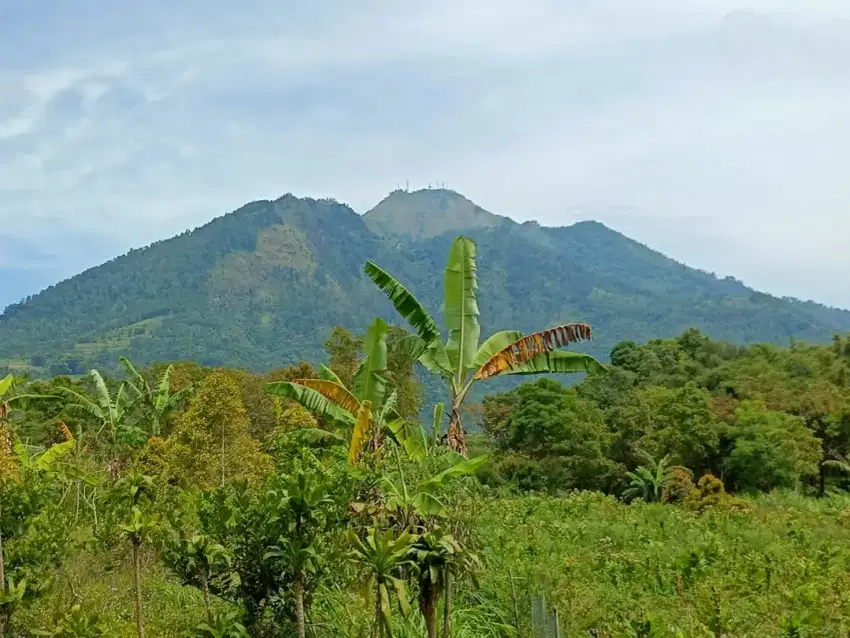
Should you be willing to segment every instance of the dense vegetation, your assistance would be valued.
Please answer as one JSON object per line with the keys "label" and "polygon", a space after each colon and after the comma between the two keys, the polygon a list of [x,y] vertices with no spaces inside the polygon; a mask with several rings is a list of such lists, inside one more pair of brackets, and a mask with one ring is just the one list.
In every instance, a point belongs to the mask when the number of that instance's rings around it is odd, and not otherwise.
{"label": "dense vegetation", "polygon": [[519,224],[490,214],[451,191],[433,190],[412,193],[396,192],[363,218],[339,203],[284,196],[278,200],[253,202],[202,227],[111,261],[7,309],[0,319],[0,370],[43,376],[83,374],[93,367],[114,371],[119,353],[144,366],[157,361],[190,360],[203,364],[264,370],[322,356],[320,345],[336,324],[362,333],[375,315],[391,321],[393,308],[373,290],[361,267],[370,258],[400,279],[432,313],[441,308],[443,259],[454,235],[462,231],[476,240],[483,266],[481,275],[483,330],[488,334],[508,328],[526,332],[567,321],[592,321],[597,335],[588,352],[603,358],[618,341],[672,337],[693,326],[717,338],[741,343],[772,342],[785,345],[790,337],[826,342],[833,333],[850,331],[850,313],[760,294],[729,278],[723,279],[682,266],[597,223],[582,223],[564,228],[543,228],[533,223]]}
{"label": "dense vegetation", "polygon": [[[180,362],[138,368],[125,357],[116,366],[120,374],[91,373],[37,381],[11,375],[0,380],[0,638],[39,635],[72,637],[119,636],[277,637],[282,636],[550,636],[625,636],[846,636],[850,626],[846,534],[850,519],[850,500],[845,491],[850,470],[850,341],[836,336],[830,345],[744,346],[715,341],[690,328],[674,339],[618,343],[605,369],[590,356],[559,349],[589,336],[589,325],[567,324],[525,336],[506,329],[479,343],[475,245],[460,238],[453,245],[444,281],[446,342],[422,303],[384,270],[371,263],[365,269],[413,330],[411,334],[376,317],[362,335],[337,326],[324,341],[324,364],[303,362],[263,373]],[[499,375],[591,371],[571,388],[548,376],[471,404],[464,389]],[[436,406],[428,429],[416,423],[424,402],[419,365],[441,382],[449,410]]]}

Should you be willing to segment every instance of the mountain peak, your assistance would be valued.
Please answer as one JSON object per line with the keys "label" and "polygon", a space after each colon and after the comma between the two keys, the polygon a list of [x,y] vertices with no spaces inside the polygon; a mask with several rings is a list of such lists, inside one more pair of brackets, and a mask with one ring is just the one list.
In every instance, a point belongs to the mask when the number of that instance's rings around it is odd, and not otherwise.
{"label": "mountain peak", "polygon": [[449,232],[456,232],[474,229],[492,228],[514,223],[510,219],[489,212],[455,191],[441,188],[429,189],[413,191],[398,189],[393,191],[373,208],[364,215],[364,220],[374,233],[386,236],[405,236],[415,239],[430,238]]}

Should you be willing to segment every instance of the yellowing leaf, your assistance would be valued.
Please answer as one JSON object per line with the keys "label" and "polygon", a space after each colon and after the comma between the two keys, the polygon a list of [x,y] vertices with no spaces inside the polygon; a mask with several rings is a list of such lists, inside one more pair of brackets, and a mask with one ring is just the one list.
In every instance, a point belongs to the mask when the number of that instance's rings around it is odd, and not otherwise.
{"label": "yellowing leaf", "polygon": [[509,344],[494,354],[479,368],[474,377],[477,380],[483,380],[515,369],[543,354],[553,351],[568,344],[591,339],[592,335],[591,327],[587,324],[581,323],[570,323],[525,336]]}
{"label": "yellowing leaf", "polygon": [[366,438],[372,419],[371,401],[366,400],[361,403],[357,414],[348,456],[348,463],[353,466],[356,462]]}
{"label": "yellowing leaf", "polygon": [[352,414],[356,414],[360,406],[360,402],[352,393],[339,383],[327,380],[319,379],[297,379],[294,383],[314,390]]}

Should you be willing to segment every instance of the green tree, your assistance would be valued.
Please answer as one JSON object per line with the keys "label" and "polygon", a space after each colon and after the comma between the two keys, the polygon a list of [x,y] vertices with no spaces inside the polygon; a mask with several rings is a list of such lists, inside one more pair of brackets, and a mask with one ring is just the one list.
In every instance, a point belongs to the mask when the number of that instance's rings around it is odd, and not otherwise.
{"label": "green tree", "polygon": [[423,389],[415,373],[415,367],[416,359],[401,346],[409,334],[403,329],[396,326],[389,326],[387,340],[387,371],[386,375],[389,389],[396,394],[396,412],[404,419],[410,421],[418,419],[422,405],[423,397]]}
{"label": "green tree", "polygon": [[258,478],[271,469],[271,459],[261,451],[259,443],[251,437],[248,431],[249,418],[242,402],[239,390],[232,378],[222,372],[215,372],[204,379],[194,393],[187,410],[176,422],[173,434],[168,441],[168,474],[187,484],[208,488],[238,477]]}
{"label": "green tree", "polygon": [[295,600],[297,629],[299,638],[306,638],[306,609],[305,604],[317,583],[322,561],[322,534],[327,527],[334,504],[327,491],[327,485],[314,474],[302,471],[287,484],[281,506],[284,515],[288,521],[288,530],[285,536],[280,537],[277,544],[266,553],[266,557],[273,559],[290,575],[292,584],[291,590]]}
{"label": "green tree", "polygon": [[24,446],[19,442],[15,446],[15,472],[0,477],[0,638],[3,637],[15,611],[47,592],[59,563],[67,547],[68,522],[57,504],[61,496],[60,486],[52,465],[70,450],[67,444],[56,446],[33,457],[26,454]]}
{"label": "green tree", "polygon": [[608,458],[613,437],[606,423],[604,413],[591,402],[579,396],[574,388],[566,388],[552,379],[542,379],[533,383],[523,384],[511,392],[485,398],[482,426],[502,453],[518,453],[538,464],[540,473],[548,476],[547,483],[549,488],[603,489],[610,486],[618,465]]}
{"label": "green tree", "polygon": [[216,579],[226,579],[231,573],[232,557],[226,548],[206,535],[199,533],[189,535],[173,534],[166,542],[163,558],[170,569],[181,578],[184,583],[199,588],[203,594],[208,620],[213,621],[211,601],[211,583]]}
{"label": "green tree", "polygon": [[480,334],[476,250],[474,241],[460,236],[453,243],[445,272],[444,292],[445,298],[444,313],[448,339],[444,345],[438,326],[421,304],[398,280],[370,261],[366,263],[365,272],[388,297],[400,315],[408,321],[416,333],[408,341],[406,349],[430,372],[444,379],[450,388],[451,404],[447,443],[452,449],[466,455],[467,451],[461,420],[461,407],[474,382],[504,375],[546,373],[601,372],[606,369],[590,355],[560,351],[556,348],[591,338],[591,329],[587,324],[571,323],[526,336],[515,330],[507,330],[496,333],[479,345]]}
{"label": "green tree", "polygon": [[324,342],[324,349],[328,357],[328,366],[346,387],[351,387],[354,382],[354,377],[360,365],[361,352],[364,346],[364,338],[354,337],[348,330],[341,326],[335,326],[332,331],[331,337]]}
{"label": "green tree", "polygon": [[444,609],[443,636],[451,636],[452,590],[453,582],[455,577],[469,574],[474,579],[481,566],[479,558],[450,534],[438,526],[418,537],[412,551],[413,560],[418,572],[419,598],[419,607],[425,621],[428,638],[437,638],[437,606],[441,594],[445,597]]}
{"label": "green tree", "polygon": [[804,477],[816,476],[821,455],[820,443],[799,417],[776,411],[768,410],[761,401],[744,401],[736,410],[730,433],[734,441],[734,447],[724,463],[725,477],[735,490],[754,490],[767,491],[779,487],[794,487]]}
{"label": "green tree", "polygon": [[690,381],[683,386],[675,389],[652,387],[640,391],[646,396],[652,411],[649,428],[637,442],[637,446],[655,456],[670,455],[676,462],[689,468],[699,475],[717,469],[722,430],[715,417],[712,407],[710,393]]}
{"label": "green tree", "polygon": [[114,487],[118,502],[129,506],[129,518],[120,527],[121,534],[130,541],[135,580],[135,602],[138,638],[145,638],[146,629],[143,600],[141,554],[141,548],[144,543],[149,540],[159,524],[158,515],[143,511],[143,505],[152,501],[155,489],[154,478],[137,472],[133,472],[118,481]]}

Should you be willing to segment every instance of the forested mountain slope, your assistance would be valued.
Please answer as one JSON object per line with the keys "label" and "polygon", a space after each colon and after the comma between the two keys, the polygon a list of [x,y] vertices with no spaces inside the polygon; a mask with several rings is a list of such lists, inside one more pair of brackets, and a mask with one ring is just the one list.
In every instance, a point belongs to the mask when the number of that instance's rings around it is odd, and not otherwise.
{"label": "forested mountain slope", "polygon": [[333,200],[300,199],[288,194],[275,201],[256,201],[197,229],[118,258],[50,288],[23,303],[10,306],[0,318],[0,367],[50,374],[80,372],[92,366],[112,366],[120,353],[141,364],[158,360],[194,360],[200,363],[265,369],[321,356],[321,344],[335,324],[360,332],[374,314],[396,319],[388,302],[362,275],[363,262],[371,258],[401,279],[438,315],[442,296],[442,274],[450,242],[456,234],[467,234],[478,242],[480,299],[484,332],[511,327],[526,331],[565,321],[585,320],[593,323],[596,338],[590,350],[604,356],[620,340],[674,336],[693,326],[716,338],[740,342],[785,342],[792,337],[825,342],[836,332],[850,331],[850,313],[810,303],[776,298],[680,264],[594,221],[561,228],[545,228],[533,223],[520,224],[488,212],[450,190],[429,190],[412,193],[397,191],[364,216]]}

